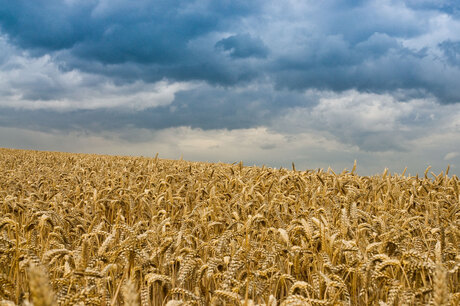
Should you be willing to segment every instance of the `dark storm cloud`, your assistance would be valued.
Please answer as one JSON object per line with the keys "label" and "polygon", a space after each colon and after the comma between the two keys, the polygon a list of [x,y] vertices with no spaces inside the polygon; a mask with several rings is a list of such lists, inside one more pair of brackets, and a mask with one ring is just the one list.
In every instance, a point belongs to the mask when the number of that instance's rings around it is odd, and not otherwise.
{"label": "dark storm cloud", "polygon": [[313,42],[317,47],[313,49],[304,49],[301,53],[310,55],[303,58],[297,54],[280,57],[273,65],[272,70],[275,76],[276,84],[283,88],[299,89],[311,88],[329,90],[340,92],[352,88],[363,92],[386,93],[394,93],[400,90],[406,90],[408,95],[429,96],[435,96],[440,103],[455,103],[460,102],[460,89],[458,85],[459,69],[451,67],[457,63],[458,54],[453,44],[442,44],[449,66],[440,61],[432,59],[424,50],[416,51],[403,47],[393,39],[384,34],[374,34],[367,40],[354,45],[350,45],[339,37],[335,37]]}
{"label": "dark storm cloud", "polygon": [[[50,55],[63,72],[76,70],[109,77],[112,82],[121,84],[140,80],[153,83],[165,79],[172,81],[203,81],[213,86],[237,87],[251,83],[275,85],[276,88],[300,91],[307,89],[330,90],[339,92],[351,89],[366,92],[398,94],[402,99],[407,99],[403,94],[436,97],[441,104],[460,102],[458,47],[456,34],[436,33],[444,21],[445,31],[460,26],[455,16],[458,12],[458,2],[446,1],[344,1],[332,0],[312,2],[223,1],[143,0],[139,1],[109,0],[54,0],[18,1],[0,0],[0,29],[10,43],[31,56]],[[41,88],[33,94],[24,94],[25,99],[49,100],[62,98],[62,94],[45,81],[37,80],[37,84],[28,88]],[[429,34],[435,45],[429,45],[420,38]]]}
{"label": "dark storm cloud", "polygon": [[76,1],[42,0],[32,1],[21,0],[17,1],[0,1],[0,23],[3,30],[16,43],[21,47],[41,50],[45,52],[66,49],[72,49],[77,56],[88,59],[92,59],[105,63],[120,63],[128,61],[143,63],[158,63],[173,62],[185,55],[188,41],[212,31],[217,31],[233,20],[255,12],[257,1],[246,2],[240,1],[220,1],[207,3],[200,1],[163,0],[159,1],[102,1],[92,0]]}
{"label": "dark storm cloud", "polygon": [[[193,45],[193,41],[215,32],[226,30],[241,18],[257,12],[258,1],[212,1],[208,3],[201,1],[97,1],[93,0],[79,1],[37,0],[39,1],[0,1],[0,27],[3,33],[7,34],[11,42],[37,56],[49,53],[56,53],[62,69],[76,69],[110,75],[114,69],[117,73],[115,78],[131,81],[137,79],[154,82],[166,78],[178,80],[205,80],[211,83],[233,84],[255,78],[258,70],[232,66],[211,47],[206,49],[199,45]],[[245,48],[241,45],[238,50]],[[215,41],[209,44],[214,45]]]}

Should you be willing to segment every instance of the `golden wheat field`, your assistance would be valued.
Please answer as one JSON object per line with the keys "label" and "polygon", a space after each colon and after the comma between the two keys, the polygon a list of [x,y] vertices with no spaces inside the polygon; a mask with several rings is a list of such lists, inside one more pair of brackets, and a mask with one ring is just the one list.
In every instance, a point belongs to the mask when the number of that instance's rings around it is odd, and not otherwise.
{"label": "golden wheat field", "polygon": [[244,166],[240,164],[216,164],[137,157],[123,157],[0,149],[0,305],[330,305],[457,305],[460,301],[460,182],[458,177],[426,172],[424,176],[414,177],[385,173],[370,177],[355,175],[353,170],[337,174],[332,171],[312,170],[304,171]]}

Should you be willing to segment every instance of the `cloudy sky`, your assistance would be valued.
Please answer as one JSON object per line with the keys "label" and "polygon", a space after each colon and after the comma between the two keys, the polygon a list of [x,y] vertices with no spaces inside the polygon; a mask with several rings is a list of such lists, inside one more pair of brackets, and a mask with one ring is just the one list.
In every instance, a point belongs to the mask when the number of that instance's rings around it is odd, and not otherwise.
{"label": "cloudy sky", "polygon": [[451,165],[451,174],[460,174],[460,3],[455,0],[365,1],[324,0],[320,1],[161,0],[0,0],[0,146],[27,149],[152,156],[157,152],[163,158],[231,162],[243,160],[246,165],[290,166],[293,160],[299,170],[331,167],[337,172],[351,167],[356,158],[359,174],[372,175],[388,167],[391,172],[401,172],[407,165],[409,174],[423,173],[428,164],[436,174]]}

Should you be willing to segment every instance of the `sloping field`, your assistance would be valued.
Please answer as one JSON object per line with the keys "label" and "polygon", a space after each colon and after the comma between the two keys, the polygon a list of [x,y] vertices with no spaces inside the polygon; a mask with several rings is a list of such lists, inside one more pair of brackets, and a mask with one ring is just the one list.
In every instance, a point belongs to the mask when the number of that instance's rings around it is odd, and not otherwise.
{"label": "sloping field", "polygon": [[44,305],[139,305],[318,305],[357,304],[406,305],[433,303],[437,305],[459,304],[460,300],[460,180],[455,176],[425,174],[422,178],[385,174],[373,177],[362,177],[349,172],[297,171],[229,165],[166,160],[155,158],[136,158],[0,149],[0,295],[1,305],[25,304]]}

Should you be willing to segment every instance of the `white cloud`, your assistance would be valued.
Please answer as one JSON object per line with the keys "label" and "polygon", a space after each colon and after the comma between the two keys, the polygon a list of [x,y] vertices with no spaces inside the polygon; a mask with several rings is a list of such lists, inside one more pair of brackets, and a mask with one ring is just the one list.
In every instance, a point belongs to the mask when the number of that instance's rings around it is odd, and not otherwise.
{"label": "white cloud", "polygon": [[[311,108],[299,107],[288,110],[285,114],[280,124],[274,121],[274,128],[292,132],[296,130],[313,130],[334,135],[339,139],[346,136],[372,136],[393,133],[398,134],[425,129],[427,133],[434,123],[435,119],[443,119],[444,121],[435,124],[439,126],[446,126],[450,120],[445,120],[460,111],[460,106],[456,105],[444,106],[439,105],[432,98],[422,99],[414,99],[404,102],[398,101],[393,95],[385,94],[379,94],[361,93],[355,90],[351,90],[339,94],[331,92],[314,92],[306,94],[319,96],[319,103]],[[349,140],[345,139],[341,140],[345,142]]]}
{"label": "white cloud", "polygon": [[0,38],[0,50],[10,52],[1,52],[5,54],[0,59],[0,93],[2,97],[0,101],[0,106],[27,109],[50,109],[63,111],[81,109],[93,109],[109,107],[116,107],[140,110],[150,107],[164,106],[169,104],[173,101],[176,92],[197,87],[198,82],[169,82],[165,80],[154,83],[149,83],[139,80],[131,83],[115,84],[111,77],[92,74],[76,70],[67,71],[62,69],[52,56],[46,55],[39,57],[32,57],[22,53],[13,53],[13,48],[5,42],[4,38]]}
{"label": "white cloud", "polygon": [[445,161],[453,159],[458,156],[460,155],[460,153],[458,152],[451,152],[447,153],[444,157],[444,160],[447,160]]}
{"label": "white cloud", "polygon": [[360,130],[372,132],[385,131],[393,131],[398,125],[397,120],[409,111],[413,110],[413,105],[408,103],[402,104],[394,100],[394,98],[388,95],[384,95],[360,93],[356,91],[349,91],[336,97],[320,99],[320,102],[311,112],[312,117],[334,129],[338,128]]}

